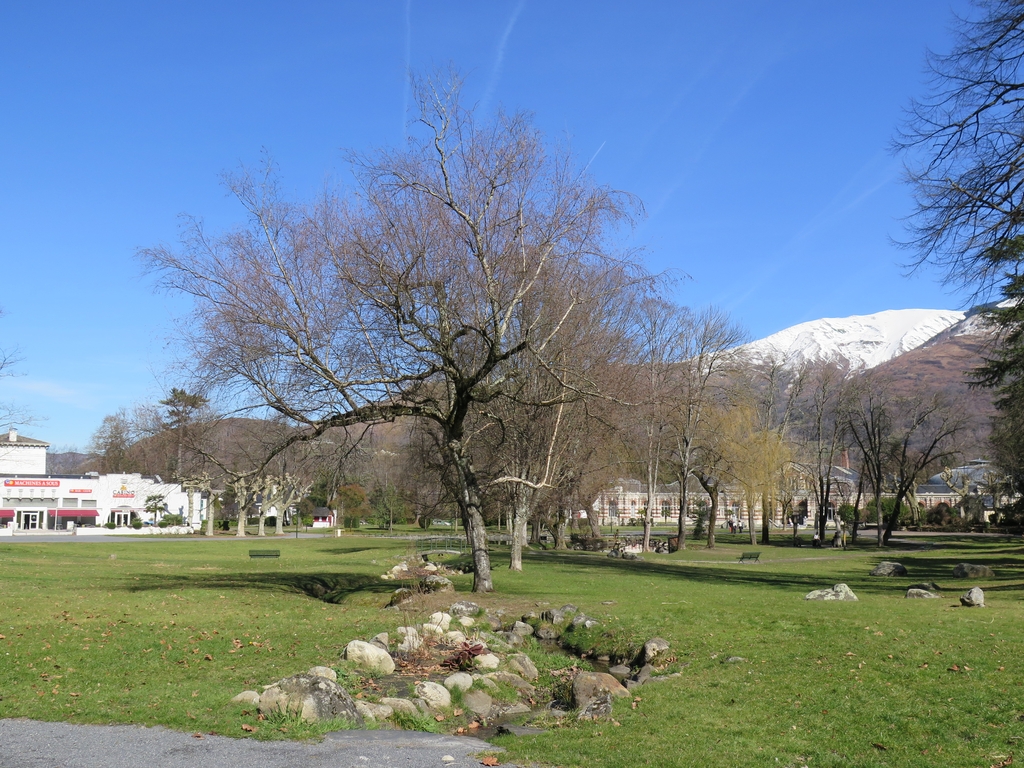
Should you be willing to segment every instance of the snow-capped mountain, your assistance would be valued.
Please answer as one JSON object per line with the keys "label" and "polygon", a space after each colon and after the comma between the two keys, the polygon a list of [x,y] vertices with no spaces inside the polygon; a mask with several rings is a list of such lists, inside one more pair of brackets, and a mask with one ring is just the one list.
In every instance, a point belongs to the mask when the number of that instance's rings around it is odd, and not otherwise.
{"label": "snow-capped mountain", "polygon": [[884,311],[869,315],[821,319],[796,325],[741,347],[742,351],[755,360],[763,360],[771,356],[785,361],[790,365],[798,365],[806,361],[829,360],[848,363],[851,369],[869,369],[924,345],[944,332],[965,321],[969,317],[966,313],[952,310],[906,309]]}

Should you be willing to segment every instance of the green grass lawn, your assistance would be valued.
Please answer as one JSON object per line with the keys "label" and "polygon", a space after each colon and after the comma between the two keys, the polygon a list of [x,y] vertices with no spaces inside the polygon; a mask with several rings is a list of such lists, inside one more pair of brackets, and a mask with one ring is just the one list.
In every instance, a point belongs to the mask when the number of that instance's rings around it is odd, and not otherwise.
{"label": "green grass lawn", "polygon": [[[568,766],[704,765],[827,766],[988,766],[1000,764],[1024,745],[1024,610],[1024,549],[1019,540],[930,540],[931,547],[880,553],[871,546],[848,551],[751,545],[745,536],[724,535],[713,552],[692,545],[684,552],[631,562],[585,553],[530,552],[523,573],[507,572],[501,555],[495,556],[497,592],[472,600],[517,612],[573,602],[624,638],[664,637],[671,643],[681,677],[639,688],[636,701],[617,701],[614,722],[569,724],[537,737],[497,739],[509,760]],[[254,540],[128,540],[111,543],[0,544],[0,716],[98,723],[135,723],[242,736],[241,724],[256,721],[228,700],[235,694],[318,664],[336,665],[346,641],[390,630],[408,617],[381,609],[396,584],[378,578],[410,544],[376,537],[261,541],[282,551],[280,560],[248,560]],[[957,597],[971,585],[951,579],[952,566],[961,561],[987,563],[997,572],[986,590],[987,609],[959,609]],[[848,583],[861,599],[855,603],[805,602],[804,593],[839,582]],[[945,589],[943,600],[904,600],[905,588],[916,581],[935,581]],[[866,574],[879,559],[898,559],[911,571],[907,578],[872,578]],[[738,565],[739,552],[760,549],[762,563]],[[470,589],[468,576],[454,579],[461,593]],[[424,617],[437,603],[421,605]]]}

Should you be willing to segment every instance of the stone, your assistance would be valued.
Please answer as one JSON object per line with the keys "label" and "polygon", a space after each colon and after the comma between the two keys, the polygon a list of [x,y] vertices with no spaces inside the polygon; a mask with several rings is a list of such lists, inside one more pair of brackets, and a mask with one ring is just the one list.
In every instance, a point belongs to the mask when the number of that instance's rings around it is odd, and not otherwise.
{"label": "stone", "polygon": [[626,551],[622,553],[622,560],[643,561],[643,557],[638,554]]}
{"label": "stone", "polygon": [[355,700],[355,706],[360,715],[366,720],[373,722],[387,719],[393,715],[393,708],[385,704],[376,703],[359,700]]}
{"label": "stone", "polygon": [[249,690],[241,692],[231,699],[232,703],[255,706],[259,704],[260,699],[260,695],[258,692]]}
{"label": "stone", "polygon": [[596,626],[600,626],[600,622],[590,617],[588,617],[583,623],[584,628],[589,629]]}
{"label": "stone", "polygon": [[443,576],[436,574],[429,574],[420,580],[419,585],[422,591],[426,593],[433,593],[454,592],[454,586],[452,582]]}
{"label": "stone", "polygon": [[524,640],[524,636],[510,631],[508,632],[503,632],[497,633],[497,636],[506,647],[515,647],[523,644]]}
{"label": "stone", "polygon": [[432,572],[436,572],[438,569],[438,565],[431,563],[427,563],[422,566],[424,571]]}
{"label": "stone", "polygon": [[470,689],[473,685],[474,680],[470,674],[463,672],[455,672],[444,680],[444,687],[450,691],[457,690],[465,691]]}
{"label": "stone", "polygon": [[467,636],[461,632],[452,630],[445,633],[442,638],[445,643],[452,646],[456,646],[461,644],[467,642]]}
{"label": "stone", "polygon": [[915,598],[920,599],[937,598],[940,596],[927,590],[916,588],[909,588],[905,594],[905,598]]}
{"label": "stone", "polygon": [[641,685],[648,681],[651,677],[655,670],[655,667],[651,664],[645,664],[633,677],[634,682]]}
{"label": "stone", "polygon": [[498,691],[498,685],[492,680],[478,673],[474,673],[473,678],[475,682],[479,682],[482,686],[493,691]]}
{"label": "stone", "polygon": [[901,563],[892,561],[882,561],[871,570],[869,575],[874,576],[892,577],[893,576],[903,576],[907,575],[907,569]]}
{"label": "stone", "polygon": [[493,717],[505,717],[532,713],[531,707],[523,703],[515,702],[517,703],[495,705],[493,712]]}
{"label": "stone", "polygon": [[452,617],[450,614],[443,612],[433,612],[428,619],[428,623],[438,626],[444,631],[448,631],[449,630]]}
{"label": "stone", "polygon": [[628,690],[610,674],[595,672],[582,672],[574,679],[572,687],[572,704],[578,709],[584,709],[595,700],[600,693],[606,693],[618,697],[628,696]]}
{"label": "stone", "polygon": [[980,588],[976,587],[971,589],[963,595],[960,598],[961,605],[965,607],[985,607],[984,600],[984,591]]}
{"label": "stone", "polygon": [[585,623],[589,618],[586,614],[581,613],[577,613],[571,620],[571,626],[576,627]]}
{"label": "stone", "polygon": [[382,632],[374,636],[369,642],[370,644],[387,651],[389,650],[390,639],[387,632]]}
{"label": "stone", "polygon": [[441,637],[444,631],[439,625],[428,623],[424,623],[421,627],[421,632],[424,637]]}
{"label": "stone", "polygon": [[333,719],[345,719],[361,725],[363,721],[362,717],[356,709],[354,701],[348,693],[335,682],[323,677],[306,674],[299,674],[281,680],[267,688],[260,696],[259,709],[262,714],[282,713],[288,715],[296,715],[306,722],[314,722]]}
{"label": "stone", "polygon": [[451,755],[444,755],[441,759],[442,763],[446,764],[455,763],[455,758]]}
{"label": "stone", "polygon": [[510,724],[502,724],[498,726],[496,731],[498,735],[508,735],[521,737],[526,736],[539,735],[547,732],[547,730],[528,726],[522,726]]}
{"label": "stone", "polygon": [[933,592],[940,592],[941,588],[935,582],[923,582],[910,585],[908,589],[915,589]]}
{"label": "stone", "polygon": [[807,600],[830,601],[857,601],[858,599],[851,589],[845,584],[836,584],[830,589],[815,590],[807,594],[804,599]]}
{"label": "stone", "polygon": [[337,674],[333,668],[325,666],[314,666],[307,671],[311,675],[323,677],[333,681],[337,681]]}
{"label": "stone", "polygon": [[534,630],[532,626],[522,621],[516,621],[513,625],[511,631],[513,633],[525,637],[531,636],[534,634]]}
{"label": "stone", "polygon": [[476,715],[482,717],[488,717],[493,706],[493,700],[490,695],[483,691],[479,690],[469,690],[463,694],[462,698],[464,706]]}
{"label": "stone", "polygon": [[467,628],[472,627],[477,623],[474,618],[466,616],[461,616],[457,619],[460,625]]}
{"label": "stone", "polygon": [[539,640],[546,641],[558,640],[559,635],[556,629],[551,626],[542,626],[536,630],[536,636]]}
{"label": "stone", "polygon": [[612,667],[607,671],[621,683],[632,674],[632,670],[629,666],[620,664]]}
{"label": "stone", "polygon": [[565,604],[559,609],[562,614],[567,615],[574,614],[579,612],[579,608],[573,604]]}
{"label": "stone", "polygon": [[467,618],[476,616],[481,610],[479,605],[470,601],[460,601],[451,605],[448,612],[452,616],[462,618]]}
{"label": "stone", "polygon": [[741,663],[746,661],[746,659],[742,657],[736,656],[730,656],[723,661],[723,663]]}
{"label": "stone", "polygon": [[450,708],[452,703],[450,691],[444,686],[431,681],[424,681],[419,683],[415,687],[415,691],[417,695],[425,701],[429,709],[434,710],[440,710]]}
{"label": "stone", "polygon": [[486,653],[475,657],[474,660],[474,665],[477,669],[486,670],[496,670],[500,664],[500,659],[495,655],[490,653]]}
{"label": "stone", "polygon": [[379,704],[388,706],[395,712],[399,712],[415,716],[419,714],[419,710],[413,702],[408,699],[402,698],[392,698],[386,697],[380,699]]}
{"label": "stone", "polygon": [[548,622],[552,624],[560,624],[564,622],[566,618],[564,612],[557,610],[546,610],[542,612],[540,617],[542,622]]}
{"label": "stone", "polygon": [[523,678],[527,680],[533,681],[537,680],[540,673],[530,657],[522,653],[518,653],[510,656],[506,659],[506,663],[510,670]]}
{"label": "stone", "polygon": [[577,716],[577,720],[596,720],[605,718],[610,716],[612,712],[612,694],[607,691],[600,691],[581,708]]}
{"label": "stone", "polygon": [[388,607],[395,607],[403,604],[413,599],[415,594],[411,589],[403,587],[393,591]]}
{"label": "stone", "polygon": [[376,645],[358,640],[353,640],[347,644],[344,654],[345,658],[353,663],[360,669],[368,672],[387,675],[395,672],[395,664],[390,654]]}
{"label": "stone", "polygon": [[953,570],[953,576],[956,578],[968,578],[972,579],[979,578],[993,578],[995,575],[992,569],[987,566],[967,563],[958,563]]}
{"label": "stone", "polygon": [[409,653],[419,649],[422,645],[422,641],[415,627],[398,627],[397,632],[404,637],[399,644],[397,650],[403,653]]}
{"label": "stone", "polygon": [[510,672],[500,671],[485,674],[484,677],[499,683],[504,683],[511,686],[521,693],[532,695],[535,691],[534,686],[529,683],[518,675]]}
{"label": "stone", "polygon": [[644,665],[653,663],[656,658],[670,649],[670,644],[662,638],[658,637],[654,637],[645,642],[638,660],[639,664]]}

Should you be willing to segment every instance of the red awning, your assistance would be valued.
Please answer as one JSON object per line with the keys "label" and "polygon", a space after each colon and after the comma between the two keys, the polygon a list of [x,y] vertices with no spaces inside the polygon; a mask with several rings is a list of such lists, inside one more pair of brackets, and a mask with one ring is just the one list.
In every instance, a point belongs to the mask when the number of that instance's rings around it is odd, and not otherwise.
{"label": "red awning", "polygon": [[98,517],[98,511],[94,509],[59,509],[55,511],[57,517]]}
{"label": "red awning", "polygon": [[15,510],[11,509],[0,509],[0,519],[5,518],[15,518]]}

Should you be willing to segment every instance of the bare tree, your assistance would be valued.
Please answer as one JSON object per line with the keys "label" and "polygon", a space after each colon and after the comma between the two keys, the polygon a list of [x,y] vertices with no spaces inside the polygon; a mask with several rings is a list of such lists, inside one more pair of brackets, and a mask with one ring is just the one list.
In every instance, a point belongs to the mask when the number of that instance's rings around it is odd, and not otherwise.
{"label": "bare tree", "polygon": [[212,239],[195,221],[180,253],[158,247],[142,254],[171,287],[197,298],[189,339],[209,381],[251,407],[274,410],[299,428],[284,444],[316,438],[331,428],[412,416],[432,421],[443,437],[474,561],[474,592],[493,590],[479,483],[465,428],[474,404],[491,402],[510,386],[506,371],[518,357],[531,357],[558,377],[563,373],[550,353],[570,319],[581,313],[599,317],[645,275],[614,243],[613,237],[634,206],[630,198],[594,183],[564,152],[546,147],[526,115],[501,112],[490,122],[459,104],[460,84],[455,77],[418,84],[419,132],[405,148],[351,157],[359,193],[346,200],[329,194],[310,207],[282,202],[271,176],[235,178],[230,186],[250,215],[250,228]]}
{"label": "bare tree", "polygon": [[912,103],[908,120],[895,144],[909,155],[908,179],[916,197],[916,209],[909,222],[912,239],[906,244],[916,251],[915,265],[930,263],[942,269],[946,283],[986,290],[1020,268],[1020,249],[1013,243],[1024,231],[1024,131],[1024,110],[1022,66],[1024,59],[1024,8],[1018,0],[974,0],[980,13],[975,19],[959,19],[955,45],[949,54],[929,54],[928,63],[933,77],[928,95]]}
{"label": "bare tree", "polygon": [[685,549],[686,541],[685,525],[688,506],[688,481],[694,467],[694,455],[699,446],[700,435],[705,434],[705,423],[716,396],[715,388],[723,383],[723,377],[734,359],[734,350],[743,341],[744,333],[723,311],[715,308],[708,308],[698,311],[687,311],[686,321],[681,331],[679,355],[680,360],[674,369],[675,394],[669,425],[672,450],[668,458],[679,486],[679,501],[677,535],[680,549]]}
{"label": "bare tree", "polygon": [[795,427],[800,447],[798,463],[804,474],[812,480],[817,511],[815,524],[820,538],[824,541],[826,516],[832,498],[835,467],[839,456],[846,444],[851,393],[851,387],[847,367],[826,360],[806,366],[802,377],[805,382],[803,394],[798,403]]}

